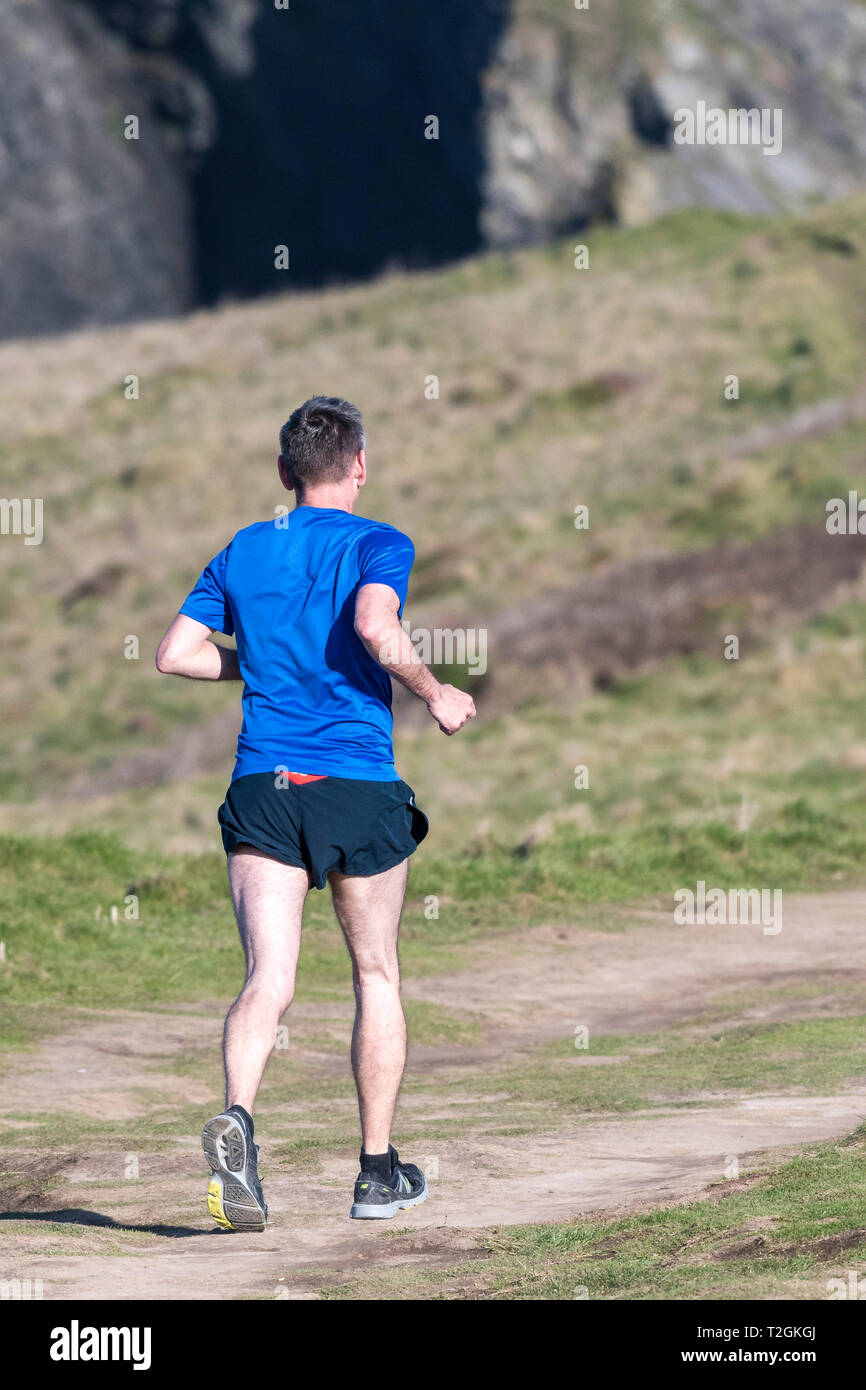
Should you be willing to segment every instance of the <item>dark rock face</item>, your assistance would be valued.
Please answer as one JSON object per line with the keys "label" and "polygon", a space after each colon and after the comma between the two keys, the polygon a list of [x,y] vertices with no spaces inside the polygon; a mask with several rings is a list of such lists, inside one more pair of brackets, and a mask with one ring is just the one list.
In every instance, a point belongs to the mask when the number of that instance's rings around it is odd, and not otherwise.
{"label": "dark rock face", "polygon": [[[450,259],[478,248],[482,190],[481,75],[489,64],[508,0],[438,0],[435,7],[413,0],[396,11],[393,0],[331,0],[325,5],[296,0],[288,10],[254,0],[87,0],[100,21],[125,40],[140,80],[149,84],[154,109],[189,162],[200,298],[209,303],[225,295],[253,295],[294,285],[366,276],[392,262],[407,265]],[[274,266],[276,246],[288,246],[290,275]],[[428,138],[429,116],[439,119],[438,138]]]}
{"label": "dark rock face", "polygon": [[[184,310],[193,298],[189,201],[184,173],[152,119],[149,95],[130,67],[126,47],[101,29],[91,14],[74,3],[52,4],[45,0],[3,0],[0,17],[0,337],[33,334],[95,322],[109,322]],[[127,114],[140,115],[140,140],[125,140],[122,125]]]}
{"label": "dark rock face", "polygon": [[[438,0],[435,6],[411,0],[398,10],[392,0],[292,1],[289,10],[261,0],[3,0],[0,17],[0,134],[7,155],[0,166],[0,250],[5,268],[0,336],[35,333],[87,323],[178,312],[190,304],[372,274],[393,262],[408,265],[448,260],[477,248],[482,191],[481,76],[491,56],[508,0]],[[141,140],[124,140],[121,117],[130,111],[141,116]],[[277,245],[289,247],[289,275],[274,266]],[[425,138],[430,115],[439,118],[439,139]]]}
{"label": "dark rock face", "polygon": [[[274,245],[286,244],[290,252],[291,282],[316,283],[332,277],[352,278],[376,272],[392,261],[410,265],[453,258],[478,247],[482,165],[480,77],[489,62],[503,17],[503,6],[493,0],[440,0],[432,7],[418,0],[395,7],[393,0],[330,0],[326,5],[297,2],[289,12],[262,5],[250,35],[256,62],[245,75],[230,74],[214,64],[207,78],[221,114],[217,141],[195,178],[195,198],[202,291],[207,300],[226,292],[248,294],[286,287],[288,276],[274,269]],[[425,120],[437,116],[439,139],[425,138]]]}
{"label": "dark rock face", "polygon": [[[0,337],[181,311],[191,304],[369,275],[395,263],[410,266],[446,261],[485,246],[506,247],[542,242],[598,218],[637,222],[679,205],[706,205],[770,214],[850,192],[866,179],[866,7],[854,0],[615,0],[581,11],[559,0],[291,0],[171,0],[0,0]],[[758,147],[685,145],[676,140],[675,113],[703,101],[711,106],[784,108],[784,148],[768,158]],[[132,112],[142,121],[139,141],[123,138],[123,117]],[[288,246],[289,272],[274,267],[276,246]]]}

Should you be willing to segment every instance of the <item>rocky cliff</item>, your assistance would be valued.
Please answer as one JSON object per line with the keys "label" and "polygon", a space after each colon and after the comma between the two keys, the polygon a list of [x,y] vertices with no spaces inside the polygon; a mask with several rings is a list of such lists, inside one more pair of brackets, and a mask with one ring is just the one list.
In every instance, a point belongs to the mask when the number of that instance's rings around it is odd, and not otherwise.
{"label": "rocky cliff", "polygon": [[[0,336],[43,332],[84,323],[180,312],[192,303],[374,273],[392,263],[413,265],[465,255],[483,245],[504,247],[540,241],[600,217],[633,222],[691,202],[767,213],[846,193],[863,183],[866,166],[866,9],[852,0],[591,0],[585,11],[564,0],[402,0],[291,1],[287,10],[268,0],[0,0]],[[782,147],[769,157],[759,146],[677,144],[674,113],[704,101],[708,106],[782,109]],[[289,247],[289,274],[273,266],[278,243]],[[127,139],[129,114],[139,118],[138,139]]]}
{"label": "rocky cliff", "polygon": [[[800,209],[812,201],[843,196],[864,184],[866,172],[866,11],[861,4],[822,0],[630,0],[574,12],[552,0],[517,0],[484,80],[482,236],[486,242],[503,246],[544,239],[600,214],[633,223],[688,204],[760,213]],[[707,108],[779,111],[777,148],[767,154],[760,144],[678,144],[676,112],[696,109],[702,101]]]}
{"label": "rocky cliff", "polygon": [[[151,96],[131,64],[127,44],[104,29],[95,16],[79,5],[52,4],[49,0],[0,0],[0,336],[51,331],[91,321],[108,322],[184,309],[193,299],[193,255],[189,185],[185,168],[152,117]],[[137,113],[142,121],[139,141],[124,139],[124,116]]]}

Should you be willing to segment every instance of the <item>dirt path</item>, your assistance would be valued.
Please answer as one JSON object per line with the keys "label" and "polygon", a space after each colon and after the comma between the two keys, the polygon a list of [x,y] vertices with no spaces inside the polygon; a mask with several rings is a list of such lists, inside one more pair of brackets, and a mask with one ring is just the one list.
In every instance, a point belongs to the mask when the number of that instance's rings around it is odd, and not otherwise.
{"label": "dirt path", "polygon": [[[594,1033],[661,1030],[712,1005],[730,1023],[861,1012],[866,971],[862,940],[866,893],[785,899],[783,932],[766,938],[757,927],[683,928],[650,914],[621,934],[542,928],[501,950],[485,944],[465,973],[408,981],[406,997],[472,1011],[484,1024],[479,1045],[413,1048],[412,1071],[426,1074],[424,1093],[407,1092],[402,1104],[406,1122],[432,1132],[428,1153],[417,1156],[437,1173],[428,1203],[385,1228],[347,1221],[353,1161],[343,1153],[327,1153],[312,1183],[268,1161],[267,1116],[262,1117],[263,1169],[273,1225],[260,1237],[227,1236],[214,1230],[203,1212],[202,1163],[197,1133],[180,1134],[170,1155],[142,1155],[138,1182],[124,1181],[122,1144],[112,1136],[101,1151],[84,1151],[74,1140],[53,1156],[23,1150],[14,1157],[18,1175],[4,1193],[1,1278],[42,1278],[46,1297],[217,1298],[226,1296],[215,1242],[230,1239],[237,1297],[304,1297],[371,1264],[440,1267],[486,1257],[485,1227],[570,1217],[597,1210],[628,1211],[694,1194],[721,1178],[732,1155],[743,1170],[803,1145],[845,1135],[866,1117],[866,1085],[825,1096],[763,1095],[688,1108],[655,1108],[625,1115],[590,1115],[567,1122],[537,1106],[528,1135],[506,1131],[525,1127],[529,1111],[497,1091],[496,1066],[538,1042],[569,1036],[580,1022]],[[37,1053],[18,1056],[4,1078],[2,1108],[7,1129],[26,1144],[26,1114],[76,1111],[106,1124],[147,1115],[166,1095],[208,1113],[214,1096],[203,1082],[173,1067],[179,1055],[218,1048],[221,1015],[200,1005],[166,1014],[112,1012],[83,1018],[66,1035],[48,1040]],[[340,1039],[348,1031],[348,1006],[305,1004],[295,1010],[295,1032],[312,1023]],[[306,1057],[329,1074],[346,1063],[337,1053],[319,1048]],[[464,1088],[448,1085],[470,1069],[478,1079],[477,1107]],[[500,1116],[498,1126],[477,1120],[483,1102]],[[440,1121],[460,1115],[460,1126],[445,1127],[448,1138],[435,1138]]]}
{"label": "dirt path", "polygon": [[536,1038],[569,1036],[577,1025],[586,1025],[593,1034],[656,1031],[702,1012],[713,1001],[725,1013],[725,997],[729,995],[728,1017],[739,1021],[762,1022],[836,1012],[853,1014],[866,1005],[866,893],[852,891],[823,895],[785,895],[780,933],[766,936],[758,926],[676,926],[670,913],[639,913],[640,929],[613,933],[574,928],[542,928],[528,934],[525,948],[515,953],[513,937],[500,949],[492,942],[481,947],[471,971],[406,982],[406,997],[482,1011],[510,1041],[528,1032]]}

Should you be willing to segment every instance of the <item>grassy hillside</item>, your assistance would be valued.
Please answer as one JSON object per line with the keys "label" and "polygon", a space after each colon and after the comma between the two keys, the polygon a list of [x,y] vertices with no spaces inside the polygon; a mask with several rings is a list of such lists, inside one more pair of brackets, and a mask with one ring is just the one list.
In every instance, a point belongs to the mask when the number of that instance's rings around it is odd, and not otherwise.
{"label": "grassy hillside", "polygon": [[[435,821],[429,852],[573,842],[574,832],[641,846],[648,825],[669,824],[700,839],[711,822],[752,838],[810,824],[819,875],[847,871],[858,857],[842,848],[859,831],[866,723],[861,707],[863,620],[857,585],[835,595],[830,614],[764,618],[738,663],[722,662],[718,651],[679,657],[598,690],[534,677],[495,682],[509,655],[495,646],[498,619],[593,576],[616,575],[638,558],[746,544],[803,523],[822,526],[825,500],[859,484],[866,423],[843,403],[855,395],[866,370],[863,201],[781,223],[688,212],[639,230],[593,232],[588,270],[574,269],[572,243],[510,257],[490,256],[437,274],[396,275],[374,285],[283,298],[188,318],[0,348],[3,493],[45,498],[45,538],[41,547],[3,536],[0,829],[22,832],[111,827],[140,849],[201,852],[217,846],[213,815],[230,769],[239,693],[157,677],[150,660],[158,638],[206,560],[238,530],[287,500],[274,475],[277,430],[293,406],[314,390],[346,394],[367,416],[371,478],[360,508],[412,533],[419,555],[406,612],[417,626],[461,621],[490,629],[490,684],[479,687],[479,723],[455,741],[410,716],[399,739],[399,765]],[[713,634],[741,630],[741,598],[708,614]],[[573,790],[575,764],[590,765],[590,790]],[[574,530],[574,507],[590,506],[590,530]],[[127,374],[140,376],[140,400],[123,398]],[[739,376],[740,399],[724,399],[724,378]],[[126,636],[139,638],[140,659],[124,659]],[[439,399],[425,399],[425,380],[438,376]]]}

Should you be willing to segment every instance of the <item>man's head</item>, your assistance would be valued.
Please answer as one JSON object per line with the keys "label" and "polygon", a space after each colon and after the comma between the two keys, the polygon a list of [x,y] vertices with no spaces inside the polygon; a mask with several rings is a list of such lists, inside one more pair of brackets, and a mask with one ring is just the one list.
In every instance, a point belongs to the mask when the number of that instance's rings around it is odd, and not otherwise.
{"label": "man's head", "polygon": [[366,438],[361,413],[355,406],[340,398],[314,396],[294,411],[280,432],[279,473],[285,486],[296,491],[300,502],[309,494],[353,498],[366,480],[365,453]]}

